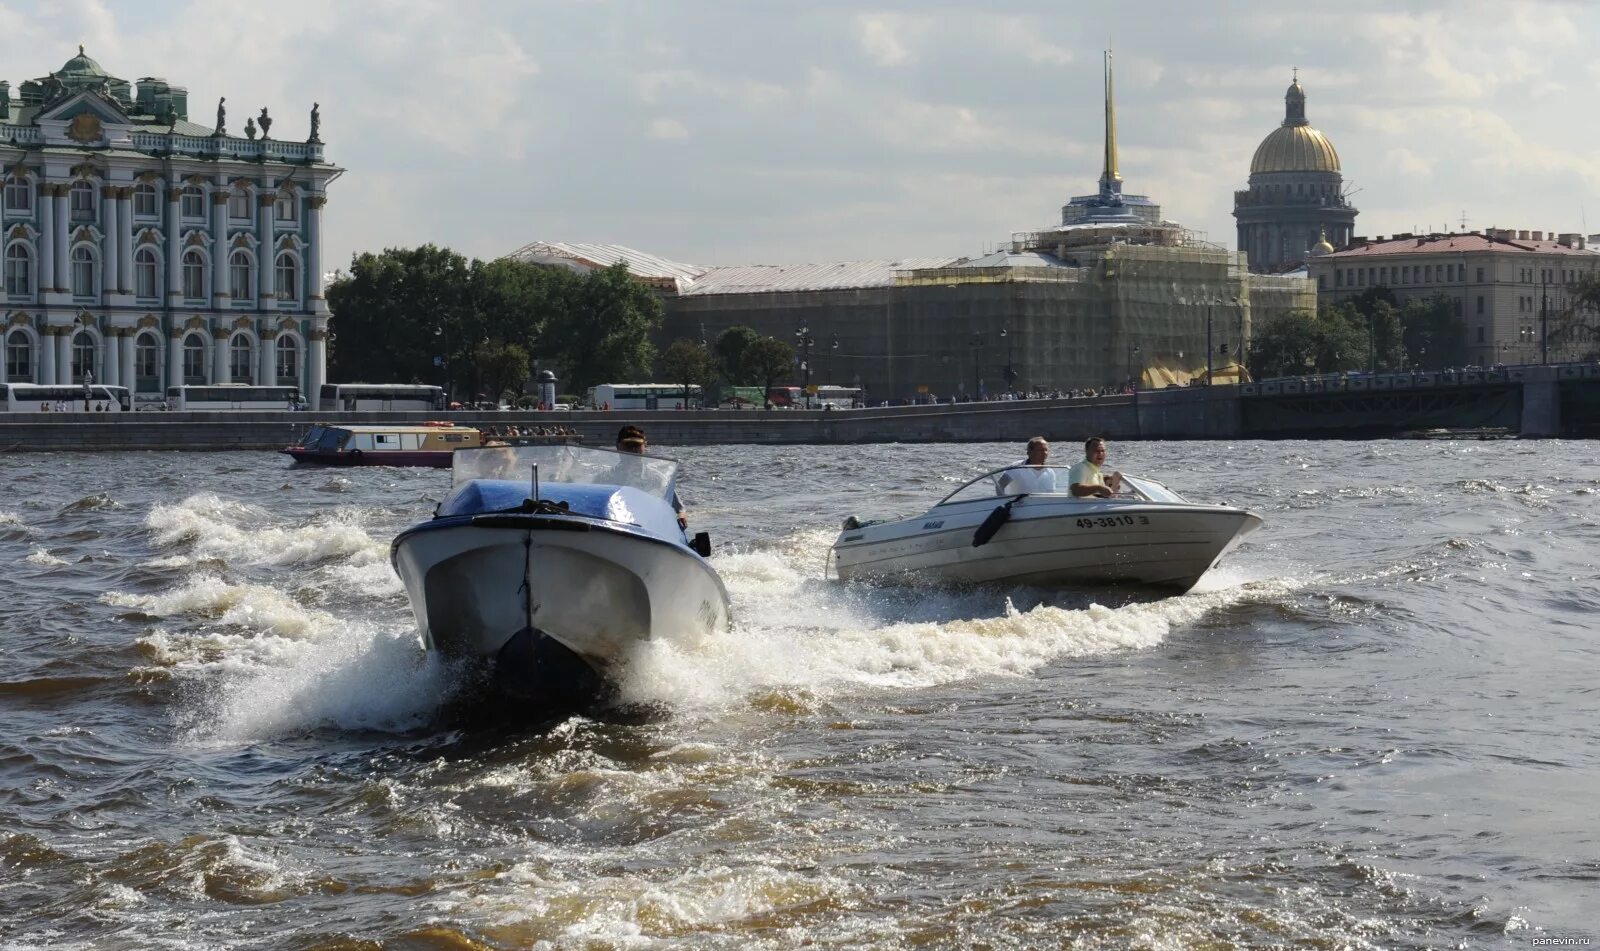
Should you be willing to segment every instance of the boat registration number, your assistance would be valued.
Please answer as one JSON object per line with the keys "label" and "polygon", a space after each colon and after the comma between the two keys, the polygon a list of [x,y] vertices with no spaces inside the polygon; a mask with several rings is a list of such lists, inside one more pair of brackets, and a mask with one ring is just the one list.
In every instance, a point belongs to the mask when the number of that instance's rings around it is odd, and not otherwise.
{"label": "boat registration number", "polygon": [[1076,525],[1080,528],[1107,528],[1150,524],[1148,516],[1140,515],[1112,515],[1097,517],[1087,517],[1076,519]]}

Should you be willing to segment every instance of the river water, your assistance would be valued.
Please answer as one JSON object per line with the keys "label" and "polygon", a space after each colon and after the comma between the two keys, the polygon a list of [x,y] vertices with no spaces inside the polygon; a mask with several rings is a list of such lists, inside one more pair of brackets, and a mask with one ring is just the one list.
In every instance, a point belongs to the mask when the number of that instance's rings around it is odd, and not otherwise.
{"label": "river water", "polygon": [[663,448],[687,464],[681,487],[696,528],[711,531],[737,619],[733,631],[679,652],[658,645],[629,664],[623,713],[513,731],[453,719],[455,672],[420,655],[405,597],[386,560],[394,533],[427,516],[449,479],[443,471],[291,469],[273,453],[8,455],[0,458],[0,946],[66,948],[1302,948],[1530,947],[1600,935],[1599,646],[1600,446],[1593,442],[1440,441],[1113,444],[1110,465],[1161,479],[1193,499],[1249,505],[1268,521],[1191,595],[1161,600],[1051,595],[1036,591],[908,592],[824,581],[823,556],[842,516],[920,511],[969,475],[1021,456],[1014,445]]}

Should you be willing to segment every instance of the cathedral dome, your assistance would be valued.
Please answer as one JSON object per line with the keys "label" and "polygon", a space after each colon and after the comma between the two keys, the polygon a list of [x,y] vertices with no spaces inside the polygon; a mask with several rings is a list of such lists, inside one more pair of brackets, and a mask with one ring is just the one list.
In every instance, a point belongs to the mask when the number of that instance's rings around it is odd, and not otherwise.
{"label": "cathedral dome", "polygon": [[98,63],[86,54],[82,45],[80,45],[78,54],[67,61],[56,74],[62,77],[83,78],[95,78],[108,77],[109,75]]}
{"label": "cathedral dome", "polygon": [[1278,172],[1340,172],[1340,163],[1336,150],[1325,135],[1311,126],[1305,116],[1305,92],[1296,78],[1285,94],[1286,116],[1280,127],[1268,135],[1257,148],[1251,163],[1251,174]]}

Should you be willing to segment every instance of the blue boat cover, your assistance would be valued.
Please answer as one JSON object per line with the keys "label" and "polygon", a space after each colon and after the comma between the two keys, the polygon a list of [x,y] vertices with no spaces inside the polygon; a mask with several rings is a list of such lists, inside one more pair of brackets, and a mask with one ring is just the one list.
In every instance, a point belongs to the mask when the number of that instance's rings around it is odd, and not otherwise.
{"label": "blue boat cover", "polygon": [[[610,485],[547,482],[540,485],[540,499],[557,503],[565,502],[572,514],[636,527],[644,532],[681,545],[685,541],[670,504],[640,489]],[[531,486],[529,481],[474,479],[455,488],[438,505],[436,517],[462,516],[519,510],[530,495]]]}

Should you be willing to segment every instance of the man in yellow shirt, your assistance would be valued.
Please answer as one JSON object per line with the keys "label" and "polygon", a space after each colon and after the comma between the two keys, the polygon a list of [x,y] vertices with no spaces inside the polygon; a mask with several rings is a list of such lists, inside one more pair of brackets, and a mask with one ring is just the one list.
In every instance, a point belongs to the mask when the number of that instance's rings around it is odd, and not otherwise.
{"label": "man in yellow shirt", "polygon": [[1121,490],[1122,475],[1115,471],[1108,476],[1102,476],[1101,467],[1106,459],[1106,441],[1100,437],[1092,437],[1085,442],[1085,459],[1072,467],[1068,476],[1071,495],[1075,497],[1087,497],[1110,498]]}

